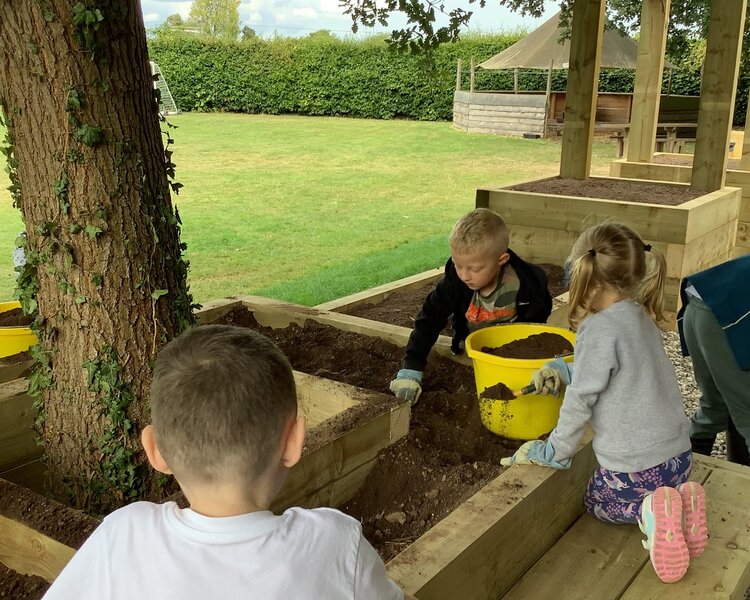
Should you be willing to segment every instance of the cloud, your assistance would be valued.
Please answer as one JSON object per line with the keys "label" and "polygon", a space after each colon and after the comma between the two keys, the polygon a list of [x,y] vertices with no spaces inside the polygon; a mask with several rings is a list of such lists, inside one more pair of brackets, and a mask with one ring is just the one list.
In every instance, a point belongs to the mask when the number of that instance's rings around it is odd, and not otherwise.
{"label": "cloud", "polygon": [[[241,0],[239,11],[242,26],[249,26],[262,36],[269,36],[275,33],[291,36],[304,36],[316,30],[326,29],[340,36],[351,35],[351,18],[344,14],[338,0]],[[476,13],[469,30],[496,31],[521,27],[533,29],[556,12],[557,6],[555,0],[545,0],[545,15],[541,20],[527,17],[490,3],[483,9],[478,9],[477,3],[470,3],[470,0],[454,0],[445,9],[459,6]],[[150,27],[161,24],[169,15],[179,13],[184,19],[189,16],[192,0],[140,0],[145,22]],[[404,18],[394,15],[390,29],[403,26]],[[357,34],[366,36],[382,30],[382,28],[370,29],[362,27]]]}

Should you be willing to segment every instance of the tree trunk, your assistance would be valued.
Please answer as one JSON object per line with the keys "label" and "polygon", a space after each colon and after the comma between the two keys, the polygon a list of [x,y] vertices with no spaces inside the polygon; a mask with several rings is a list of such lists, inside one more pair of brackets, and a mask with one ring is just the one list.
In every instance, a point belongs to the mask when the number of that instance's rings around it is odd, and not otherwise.
{"label": "tree trunk", "polygon": [[178,219],[171,205],[169,174],[173,175],[169,152],[165,153],[147,54],[145,31],[138,0],[0,0],[0,105],[5,116],[12,193],[26,224],[28,265],[19,279],[19,294],[26,308],[38,307],[37,367],[31,378],[31,391],[40,395],[40,432],[44,443],[52,492],[66,496],[73,505],[93,510],[107,510],[137,497],[155,497],[159,487],[150,480],[140,449],[139,434],[148,417],[147,400],[151,364],[157,347],[194,321],[186,281],[187,262],[182,261]]}

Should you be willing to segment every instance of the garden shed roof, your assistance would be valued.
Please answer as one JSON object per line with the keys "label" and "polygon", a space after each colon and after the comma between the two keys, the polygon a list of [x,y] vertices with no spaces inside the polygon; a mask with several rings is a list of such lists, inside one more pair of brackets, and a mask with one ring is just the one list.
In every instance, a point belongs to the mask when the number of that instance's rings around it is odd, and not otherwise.
{"label": "garden shed roof", "polygon": [[[566,39],[560,44],[559,12],[530,34],[491,58],[478,65],[481,69],[494,70],[517,68],[549,69],[550,60],[553,60],[553,68],[561,69],[569,67],[570,40]],[[604,29],[601,62],[601,68],[617,68],[636,69],[638,44],[631,38],[611,29]],[[671,63],[665,61],[664,68],[676,68]]]}

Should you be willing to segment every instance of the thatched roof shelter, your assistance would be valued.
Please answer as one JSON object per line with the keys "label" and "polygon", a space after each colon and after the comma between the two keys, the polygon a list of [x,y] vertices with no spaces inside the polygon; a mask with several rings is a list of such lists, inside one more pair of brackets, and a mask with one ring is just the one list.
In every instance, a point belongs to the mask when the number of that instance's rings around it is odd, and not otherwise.
{"label": "thatched roof shelter", "polygon": [[[548,69],[552,60],[554,69],[568,68],[571,41],[567,38],[560,43],[561,33],[559,19],[560,13],[557,13],[538,28],[516,43],[477,66],[487,70],[495,70],[521,68],[530,69]],[[604,29],[600,68],[615,68],[636,69],[638,44],[631,38],[611,29]],[[674,68],[672,64],[666,61],[663,66],[667,69]]]}

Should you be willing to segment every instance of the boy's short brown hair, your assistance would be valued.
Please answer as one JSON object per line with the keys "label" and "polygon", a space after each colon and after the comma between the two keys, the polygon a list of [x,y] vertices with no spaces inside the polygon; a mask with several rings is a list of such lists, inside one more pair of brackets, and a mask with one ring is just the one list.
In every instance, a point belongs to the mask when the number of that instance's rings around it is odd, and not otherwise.
{"label": "boy's short brown hair", "polygon": [[496,212],[483,208],[478,208],[463,216],[455,225],[449,238],[451,249],[461,252],[471,252],[482,249],[482,247],[496,251],[500,254],[506,252],[509,246],[509,230],[503,219]]}
{"label": "boy's short brown hair", "polygon": [[297,414],[296,388],[290,363],[277,346],[268,338],[249,329],[223,325],[207,325],[189,329],[162,348],[157,357],[151,389],[151,413],[157,444],[164,459],[179,480],[208,483],[239,477],[251,481],[266,470],[273,455],[278,450],[283,431],[288,421]]}

